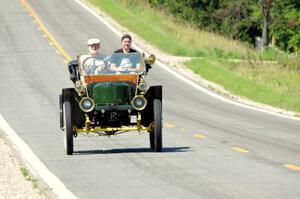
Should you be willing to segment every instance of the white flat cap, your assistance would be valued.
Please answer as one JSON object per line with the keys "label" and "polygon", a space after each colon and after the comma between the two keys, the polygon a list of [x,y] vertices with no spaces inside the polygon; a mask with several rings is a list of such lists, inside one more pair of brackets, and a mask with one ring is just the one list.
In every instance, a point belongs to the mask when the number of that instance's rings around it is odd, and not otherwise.
{"label": "white flat cap", "polygon": [[100,44],[101,42],[99,39],[93,38],[91,40],[90,38],[87,42],[87,45]]}

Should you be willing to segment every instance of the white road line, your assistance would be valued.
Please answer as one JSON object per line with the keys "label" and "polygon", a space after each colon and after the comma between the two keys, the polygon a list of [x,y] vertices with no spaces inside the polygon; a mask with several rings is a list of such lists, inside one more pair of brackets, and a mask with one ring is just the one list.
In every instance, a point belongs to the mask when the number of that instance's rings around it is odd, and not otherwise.
{"label": "white road line", "polygon": [[[269,114],[281,117],[300,121],[300,118],[291,116],[285,115],[267,110],[262,109],[245,104],[244,104],[228,99],[205,88],[196,83],[182,75],[168,66],[158,60],[157,59],[156,64],[179,79],[185,82],[191,86],[205,93],[210,96],[214,97],[218,99],[228,103],[231,104],[245,108],[250,109]],[[112,26],[99,15],[92,9],[86,5],[80,0],[75,0],[76,2],[88,11],[103,23],[117,35],[121,37],[122,33]],[[139,51],[145,51],[133,43],[133,47]],[[146,52],[147,56],[150,54]]]}
{"label": "white road line", "polygon": [[65,186],[39,159],[33,152],[30,148],[15,132],[3,117],[0,113],[0,125],[2,130],[7,134],[9,138],[16,146],[19,152],[29,168],[31,172],[40,177],[47,183],[49,187],[59,198],[66,199],[76,199],[77,197],[67,188]]}

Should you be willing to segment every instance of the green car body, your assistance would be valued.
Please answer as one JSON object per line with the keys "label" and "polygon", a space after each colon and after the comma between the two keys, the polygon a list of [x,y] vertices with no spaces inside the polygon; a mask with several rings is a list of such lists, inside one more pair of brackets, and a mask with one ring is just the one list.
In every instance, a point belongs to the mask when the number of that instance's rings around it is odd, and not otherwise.
{"label": "green car body", "polygon": [[99,135],[116,135],[122,132],[135,131],[145,131],[149,132],[150,144],[151,149],[158,152],[162,151],[162,138],[161,134],[162,122],[162,86],[150,86],[147,90],[147,86],[145,78],[147,73],[146,64],[153,64],[156,58],[152,55],[147,60],[142,53],[132,53],[126,54],[120,53],[117,53],[107,56],[92,57],[91,55],[83,55],[78,57],[76,66],[76,78],[72,79],[74,83],[74,88],[63,88],[60,97],[60,126],[65,135],[64,137],[66,154],[70,155],[73,154],[73,137],[77,137],[78,133],[96,133]]}

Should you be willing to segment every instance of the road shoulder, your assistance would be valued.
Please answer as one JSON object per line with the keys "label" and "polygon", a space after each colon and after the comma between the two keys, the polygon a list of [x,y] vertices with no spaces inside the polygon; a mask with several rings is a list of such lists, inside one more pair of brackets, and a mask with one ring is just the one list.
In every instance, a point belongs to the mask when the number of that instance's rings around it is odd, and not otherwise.
{"label": "road shoulder", "polygon": [[52,199],[56,198],[56,197],[43,182],[31,173],[28,168],[24,161],[19,154],[20,154],[15,146],[9,139],[4,131],[0,128],[0,191],[0,198],[19,198],[42,199]]}

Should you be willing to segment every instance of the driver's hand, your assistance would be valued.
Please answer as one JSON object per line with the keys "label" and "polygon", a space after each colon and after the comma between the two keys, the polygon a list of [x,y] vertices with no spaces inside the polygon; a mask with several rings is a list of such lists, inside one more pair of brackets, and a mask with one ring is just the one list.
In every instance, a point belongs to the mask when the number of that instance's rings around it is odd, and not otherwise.
{"label": "driver's hand", "polygon": [[104,65],[103,66],[99,66],[97,69],[96,67],[95,74],[100,74],[104,69],[105,68]]}

